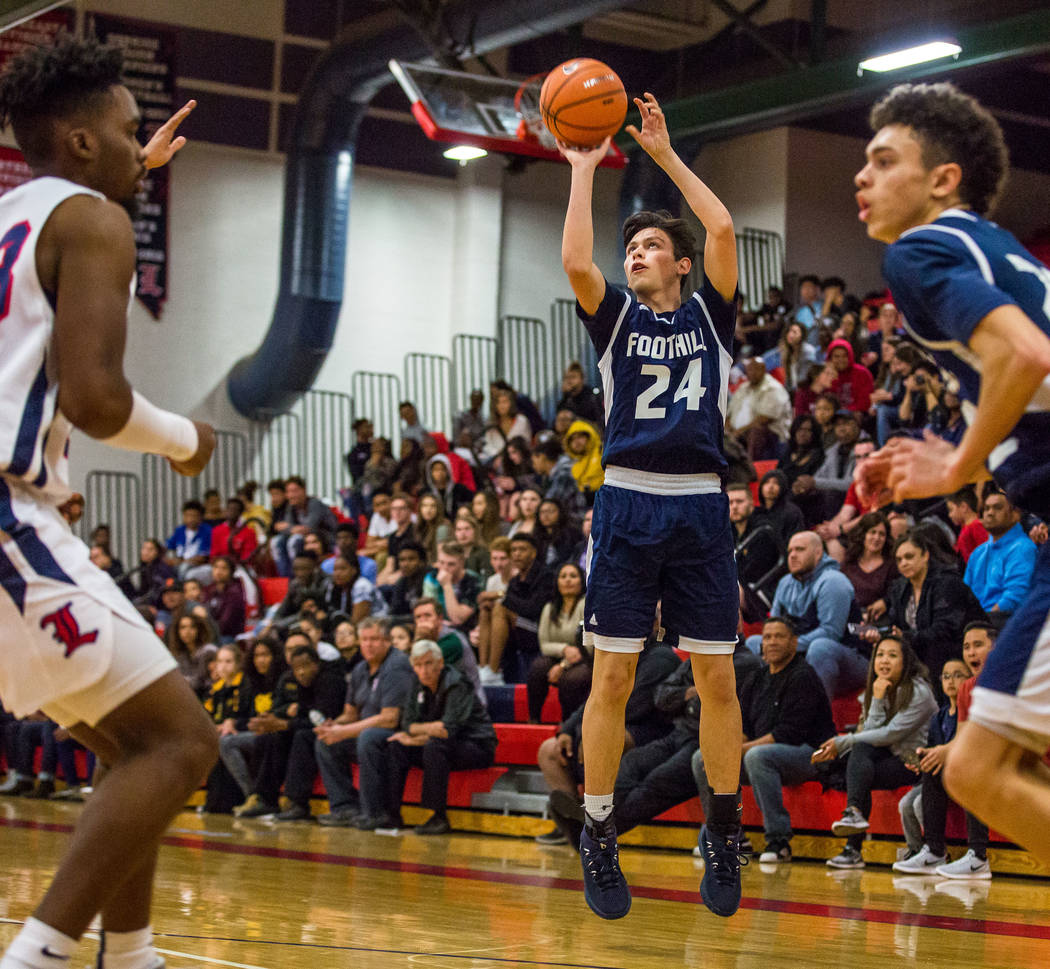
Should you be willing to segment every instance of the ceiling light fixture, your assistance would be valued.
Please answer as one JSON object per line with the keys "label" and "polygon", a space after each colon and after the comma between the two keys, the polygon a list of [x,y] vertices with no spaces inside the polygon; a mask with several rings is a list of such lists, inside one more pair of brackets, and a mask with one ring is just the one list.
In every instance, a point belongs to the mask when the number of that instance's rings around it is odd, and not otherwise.
{"label": "ceiling light fixture", "polygon": [[451,160],[457,161],[461,164],[487,156],[488,152],[482,148],[466,145],[456,145],[443,152],[443,156]]}
{"label": "ceiling light fixture", "polygon": [[951,57],[957,58],[961,52],[961,47],[953,42],[943,41],[935,41],[871,58],[861,62],[858,66],[858,76],[867,71],[883,73],[942,58]]}

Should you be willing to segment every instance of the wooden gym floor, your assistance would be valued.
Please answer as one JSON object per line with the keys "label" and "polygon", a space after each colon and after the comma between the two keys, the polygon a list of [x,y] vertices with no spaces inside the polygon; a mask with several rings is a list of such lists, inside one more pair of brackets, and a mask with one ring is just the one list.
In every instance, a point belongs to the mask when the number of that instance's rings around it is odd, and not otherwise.
{"label": "wooden gym floor", "polygon": [[[419,967],[450,969],[673,969],[763,969],[825,967],[1042,967],[1050,964],[1050,880],[997,876],[989,882],[949,883],[937,878],[896,878],[883,866],[835,873],[820,863],[803,861],[762,871],[755,860],[744,871],[741,912],[727,921],[711,915],[698,900],[699,867],[687,852],[625,848],[620,856],[635,897],[627,919],[603,923],[583,903],[577,857],[567,848],[542,848],[528,839],[469,833],[441,837],[391,836],[300,823],[276,824],[186,813],[178,816],[162,851],[154,911],[157,944],[170,968],[301,969]],[[77,805],[2,799],[0,808],[0,949],[11,939],[47,885],[80,809]],[[94,964],[94,942],[87,937],[71,964],[76,969]]]}

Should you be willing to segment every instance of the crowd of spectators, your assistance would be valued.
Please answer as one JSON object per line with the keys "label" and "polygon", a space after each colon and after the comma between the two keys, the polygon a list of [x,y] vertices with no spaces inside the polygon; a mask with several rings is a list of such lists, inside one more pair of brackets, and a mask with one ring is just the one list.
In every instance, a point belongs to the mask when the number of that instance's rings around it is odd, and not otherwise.
{"label": "crowd of spectators", "polygon": [[[539,722],[551,687],[555,687],[563,721],[538,753],[558,828],[538,840],[552,845],[573,837],[579,825],[580,727],[591,678],[591,657],[581,635],[591,506],[602,479],[603,402],[575,362],[566,369],[551,428],[534,402],[502,380],[471,394],[469,408],[454,416],[452,440],[424,425],[411,401],[400,403],[401,443],[397,456],[367,418],[358,419],[338,504],[314,495],[300,475],[267,483],[268,504],[256,504],[258,484],[250,481],[226,499],[212,491],[185,503],[168,539],[148,538],[130,569],[114,558],[105,525],[92,534],[91,555],[157,629],[216,724],[223,755],[208,781],[206,809],[291,822],[310,818],[310,795],[319,776],[331,805],[321,824],[372,829],[399,826],[405,778],[411,765],[423,768],[423,804],[432,814],[416,831],[435,835],[449,830],[446,801],[450,770],[492,765],[497,739],[486,709],[488,687],[525,683],[530,722]],[[743,629],[735,659],[745,735],[742,773],[763,813],[767,862],[790,861],[792,832],[782,787],[816,779],[846,789],[849,805],[834,830],[847,838],[834,867],[859,867],[873,789],[915,785],[901,809],[908,850],[902,873],[948,867],[943,832],[947,798],[938,775],[962,705],[959,680],[980,668],[979,644],[989,645],[1028,590],[1036,548],[1048,531],[989,483],[924,502],[878,508],[859,494],[853,478],[870,454],[895,435],[935,434],[957,443],[965,426],[952,384],[907,336],[889,298],[853,298],[842,279],[802,278],[797,309],[774,287],[758,314],[740,314],[725,429],[729,507],[736,540]],[[688,662],[679,662],[657,620],[628,708],[628,747],[616,786],[617,830],[626,830],[709,788],[697,744],[700,709]],[[3,724],[4,753],[11,770],[0,792],[42,797],[54,794],[57,770],[72,798],[89,779],[76,774],[75,741],[38,716]],[[836,733],[831,702],[860,697],[857,730]],[[979,877],[987,877],[987,831],[971,818],[970,847]],[[289,580],[281,602],[263,607],[258,580],[277,576]]]}

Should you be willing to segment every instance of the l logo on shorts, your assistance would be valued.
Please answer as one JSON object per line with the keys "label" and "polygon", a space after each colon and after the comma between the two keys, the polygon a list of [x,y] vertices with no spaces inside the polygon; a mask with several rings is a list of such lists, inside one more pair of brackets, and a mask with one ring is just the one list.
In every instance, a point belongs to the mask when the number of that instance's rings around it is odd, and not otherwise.
{"label": "l logo on shorts", "polygon": [[40,622],[40,628],[45,629],[49,626],[54,626],[53,637],[56,642],[65,647],[65,657],[69,657],[81,646],[95,642],[98,637],[98,629],[85,633],[81,633],[78,622],[72,612],[72,603],[68,602],[58,610],[43,617]]}

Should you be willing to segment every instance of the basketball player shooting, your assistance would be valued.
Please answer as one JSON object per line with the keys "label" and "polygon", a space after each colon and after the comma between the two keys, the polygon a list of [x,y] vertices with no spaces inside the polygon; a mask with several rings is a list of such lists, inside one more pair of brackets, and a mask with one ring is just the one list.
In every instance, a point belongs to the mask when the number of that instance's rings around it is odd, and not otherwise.
{"label": "basketball player shooting", "polygon": [[632,897],[619,865],[612,794],[624,743],[624,713],[641,650],[660,600],[664,626],[678,634],[680,648],[690,652],[695,683],[702,702],[700,744],[714,796],[712,812],[698,838],[706,863],[700,896],[716,915],[732,916],[740,902],[739,785],[742,728],[732,663],[738,616],[738,589],[727,500],[719,480],[726,463],[722,450],[737,284],[736,244],[732,219],[724,205],[673,151],[663,114],[654,96],[634,100],[643,117],[641,130],[629,125],[628,132],[673,181],[706,230],[703,285],[683,304],[681,289],[697,248],[687,224],[665,213],[638,212],[624,224],[626,290],[607,281],[593,261],[592,191],[595,170],[610,141],[586,151],[558,145],[573,171],[562,245],[562,263],[578,301],[577,312],[596,348],[606,398],[605,482],[595,500],[584,629],[595,648],[592,688],[584,713],[585,825],[580,841],[586,900],[595,913],[609,920],[627,915]]}
{"label": "basketball player shooting", "polygon": [[[958,448],[928,434],[923,440],[895,439],[864,463],[861,483],[869,493],[882,492],[899,500],[951,494],[966,483],[993,476],[1014,504],[1050,521],[1050,270],[1025,250],[1011,234],[985,219],[1007,176],[1007,154],[999,124],[981,105],[949,84],[896,86],[872,111],[867,163],[855,178],[860,217],[871,237],[888,243],[883,271],[910,333],[958,383],[968,426]],[[1050,776],[1042,762],[1050,741],[1050,544],[1042,544],[1027,598],[1009,619],[978,679],[969,721],[960,727],[945,768],[945,782],[954,800],[1050,864]]]}
{"label": "basketball player shooting", "polygon": [[52,969],[68,965],[78,940],[99,911],[104,934],[99,969],[159,969],[165,964],[152,947],[149,911],[159,838],[217,758],[216,733],[163,644],[109,578],[89,562],[88,549],[73,536],[58,508],[70,495],[66,450],[71,427],[121,449],[164,455],[180,474],[198,475],[213,452],[212,427],[162,410],[131,389],[123,371],[127,309],[136,269],[135,241],[128,213],[148,169],[165,163],[185,142],[174,131],[193,106],[190,102],[143,147],[136,138],[142,120],[133,97],[121,81],[122,53],[94,42],[63,38],[52,48],[30,49],[13,60],[0,80],[0,122],[10,125],[35,178],[0,199],[0,623],[5,639],[0,659],[0,697],[16,717],[42,710],[95,752],[107,769],[81,814],[67,851],[43,900],[0,960],[0,969]]}

